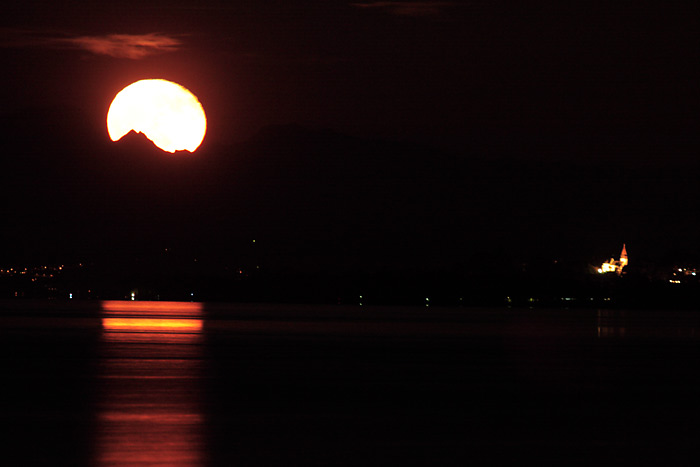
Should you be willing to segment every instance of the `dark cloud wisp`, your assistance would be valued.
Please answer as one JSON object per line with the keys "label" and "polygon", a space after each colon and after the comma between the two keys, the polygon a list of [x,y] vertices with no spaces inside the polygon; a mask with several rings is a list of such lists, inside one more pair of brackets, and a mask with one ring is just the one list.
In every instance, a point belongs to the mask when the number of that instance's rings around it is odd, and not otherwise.
{"label": "dark cloud wisp", "polygon": [[18,48],[37,47],[84,50],[93,54],[118,58],[141,59],[152,55],[176,51],[182,46],[182,41],[172,36],[158,33],[136,34],[117,34],[93,36],[71,36],[21,31],[3,31],[0,43],[5,47],[14,47]]}
{"label": "dark cloud wisp", "polygon": [[351,3],[351,6],[364,9],[374,9],[383,10],[391,14],[405,16],[421,17],[424,16],[435,16],[441,14],[447,8],[457,6],[455,2],[435,1],[373,1],[375,2]]}

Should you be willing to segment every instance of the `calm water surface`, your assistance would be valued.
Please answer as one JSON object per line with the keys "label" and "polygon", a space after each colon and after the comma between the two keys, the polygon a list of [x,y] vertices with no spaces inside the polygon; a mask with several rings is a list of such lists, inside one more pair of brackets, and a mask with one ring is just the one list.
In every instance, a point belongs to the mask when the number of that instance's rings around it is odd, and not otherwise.
{"label": "calm water surface", "polygon": [[2,426],[11,427],[5,465],[283,465],[442,464],[513,465],[528,460],[560,465],[664,463],[689,464],[695,457],[700,425],[700,375],[700,312],[646,311],[386,308],[261,305],[215,305],[175,302],[111,302],[71,303],[15,301],[0,303],[3,401]]}

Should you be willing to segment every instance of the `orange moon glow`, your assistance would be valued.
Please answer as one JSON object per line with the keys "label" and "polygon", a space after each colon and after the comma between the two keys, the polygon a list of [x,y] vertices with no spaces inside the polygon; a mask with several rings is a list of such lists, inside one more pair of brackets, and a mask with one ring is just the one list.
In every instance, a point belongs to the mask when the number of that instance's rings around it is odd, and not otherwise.
{"label": "orange moon glow", "polygon": [[206,131],[206,117],[202,106],[195,95],[179,84],[161,79],[146,79],[132,83],[120,91],[111,103],[107,116],[107,126],[109,135],[112,141],[117,141],[132,130],[142,133],[158,147],[164,151],[172,153],[179,150],[195,151],[203,141]]}

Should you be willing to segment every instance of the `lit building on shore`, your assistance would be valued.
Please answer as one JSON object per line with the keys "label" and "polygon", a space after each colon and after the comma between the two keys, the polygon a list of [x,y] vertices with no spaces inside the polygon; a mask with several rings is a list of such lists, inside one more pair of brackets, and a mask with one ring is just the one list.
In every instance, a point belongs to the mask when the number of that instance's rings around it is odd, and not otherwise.
{"label": "lit building on shore", "polygon": [[624,243],[623,245],[619,261],[612,258],[607,262],[602,264],[598,271],[601,274],[610,272],[614,272],[621,276],[623,268],[628,264],[628,258],[625,245]]}

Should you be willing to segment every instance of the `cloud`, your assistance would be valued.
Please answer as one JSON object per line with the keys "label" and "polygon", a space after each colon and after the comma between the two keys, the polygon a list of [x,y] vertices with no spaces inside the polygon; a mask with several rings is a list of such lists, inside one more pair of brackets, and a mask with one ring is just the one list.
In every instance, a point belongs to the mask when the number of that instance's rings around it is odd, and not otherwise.
{"label": "cloud", "polygon": [[456,3],[443,1],[374,1],[376,2],[358,3],[351,3],[350,5],[357,8],[370,9],[375,9],[384,10],[391,14],[405,16],[421,17],[426,16],[435,16],[439,15],[447,8],[456,6]]}
{"label": "cloud", "polygon": [[175,37],[157,33],[140,34],[117,34],[98,36],[71,36],[21,31],[6,31],[2,32],[1,44],[5,47],[23,48],[30,47],[39,47],[61,49],[77,49],[87,51],[96,55],[101,55],[119,58],[140,59],[151,55],[175,51],[181,47],[182,42]]}
{"label": "cloud", "polygon": [[119,34],[103,36],[82,36],[71,38],[59,39],[60,42],[66,45],[86,50],[98,55],[105,55],[119,58],[140,59],[150,55],[167,52],[176,51],[181,45],[181,41],[172,37],[155,33],[139,35]]}

